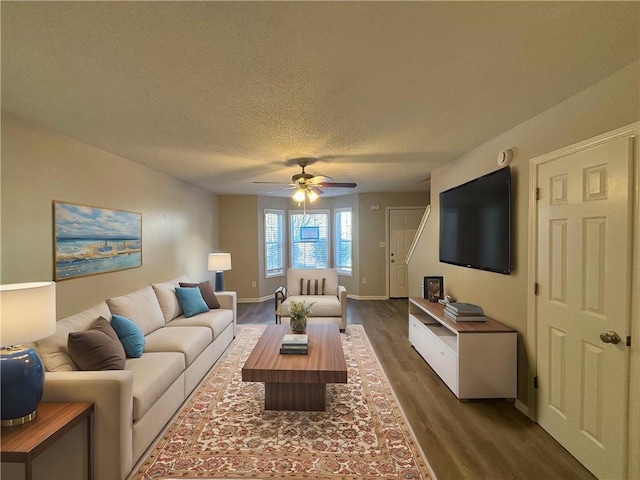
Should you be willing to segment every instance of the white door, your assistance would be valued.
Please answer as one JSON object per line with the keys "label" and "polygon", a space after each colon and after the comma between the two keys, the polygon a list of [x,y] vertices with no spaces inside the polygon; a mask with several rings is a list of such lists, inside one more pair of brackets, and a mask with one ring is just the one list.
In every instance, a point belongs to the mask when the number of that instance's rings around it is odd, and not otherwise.
{"label": "white door", "polygon": [[[633,151],[631,137],[615,139],[550,160],[537,166],[537,185],[540,191],[537,207],[537,280],[540,292],[536,296],[538,404],[537,417],[539,424],[555,438],[596,476],[603,479],[622,479],[627,477],[628,429],[629,348],[626,343],[630,330],[630,293],[632,233],[631,210],[633,196],[632,181]],[[614,331],[620,338],[619,343],[608,341],[613,337],[600,337]]]}
{"label": "white door", "polygon": [[389,256],[388,260],[389,270],[389,296],[393,298],[408,297],[408,267],[406,263],[406,257],[424,213],[424,208],[415,208],[411,209],[389,209],[389,223],[390,227],[389,236]]}

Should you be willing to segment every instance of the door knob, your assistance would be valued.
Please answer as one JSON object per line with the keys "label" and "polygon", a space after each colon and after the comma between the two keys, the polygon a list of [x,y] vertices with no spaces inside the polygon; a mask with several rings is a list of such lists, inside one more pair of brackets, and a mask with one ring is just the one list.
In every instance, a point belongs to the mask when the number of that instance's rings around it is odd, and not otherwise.
{"label": "door knob", "polygon": [[392,258],[391,263],[394,263],[396,261],[393,259]]}
{"label": "door knob", "polygon": [[621,339],[619,335],[614,331],[608,331],[610,332],[605,332],[600,334],[600,338],[602,342],[607,343],[617,344],[619,343]]}

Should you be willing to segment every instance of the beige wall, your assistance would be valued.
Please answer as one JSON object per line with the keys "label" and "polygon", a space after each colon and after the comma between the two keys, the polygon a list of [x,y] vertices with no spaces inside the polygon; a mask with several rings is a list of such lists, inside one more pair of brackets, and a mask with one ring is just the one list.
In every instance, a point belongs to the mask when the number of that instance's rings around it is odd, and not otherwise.
{"label": "beige wall", "polygon": [[214,279],[206,266],[208,252],[217,248],[218,210],[216,195],[106,152],[30,124],[3,112],[2,117],[1,210],[1,280],[2,284],[53,279],[53,245],[52,200],[139,212],[143,216],[143,265],[138,268],[57,282],[57,315],[61,318],[91,306],[109,297],[125,293],[154,282],[163,281],[184,274],[195,280]]}
{"label": "beige wall", "polygon": [[[359,211],[358,227],[359,231],[359,253],[360,257],[358,277],[359,284],[359,294],[361,298],[384,298],[387,294],[386,246],[381,246],[381,241],[386,245],[387,223],[387,208],[392,207],[404,207],[415,206],[424,208],[429,203],[428,192],[413,192],[411,193],[379,193],[361,194],[358,199]],[[361,284],[362,278],[366,278],[366,284]]]}
{"label": "beige wall", "polygon": [[231,253],[232,270],[224,272],[225,290],[236,291],[239,299],[254,298],[258,295],[258,288],[251,288],[251,282],[259,282],[259,246],[257,241],[258,237],[258,197],[247,195],[222,195],[218,197],[220,213],[220,250]]}
{"label": "beige wall", "polygon": [[[482,305],[488,315],[519,330],[518,381],[518,399],[526,405],[529,386],[532,381],[528,376],[529,366],[526,352],[527,342],[528,202],[529,189],[528,165],[531,158],[638,121],[640,100],[640,69],[637,61],[605,80],[484,144],[455,161],[434,171],[431,178],[431,214],[409,266],[410,276],[410,296],[420,296],[423,275],[443,275],[446,292],[458,300]],[[498,168],[496,161],[497,153],[506,148],[512,148],[515,152],[512,168],[514,211],[513,267],[511,276],[475,270],[441,263],[438,259],[439,199],[440,192]]]}

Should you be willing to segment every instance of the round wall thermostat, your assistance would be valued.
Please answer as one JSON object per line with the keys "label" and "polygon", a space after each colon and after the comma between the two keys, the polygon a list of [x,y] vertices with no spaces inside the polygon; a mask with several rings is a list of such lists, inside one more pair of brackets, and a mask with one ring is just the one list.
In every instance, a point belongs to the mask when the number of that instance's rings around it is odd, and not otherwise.
{"label": "round wall thermostat", "polygon": [[499,153],[497,157],[497,162],[499,166],[503,166],[509,164],[513,157],[513,152],[511,149],[507,149],[500,152]]}

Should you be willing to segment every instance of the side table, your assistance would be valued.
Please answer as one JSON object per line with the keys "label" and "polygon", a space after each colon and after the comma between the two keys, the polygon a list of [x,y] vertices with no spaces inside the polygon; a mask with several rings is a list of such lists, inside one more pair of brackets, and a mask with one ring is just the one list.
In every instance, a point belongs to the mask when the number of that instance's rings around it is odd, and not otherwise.
{"label": "side table", "polygon": [[25,463],[25,480],[32,480],[32,462],[39,455],[82,421],[87,419],[87,434],[88,466],[87,479],[92,480],[93,476],[92,459],[91,424],[91,416],[94,410],[94,403],[49,403],[43,402],[38,406],[36,418],[27,424],[1,428],[0,441],[1,462]]}

